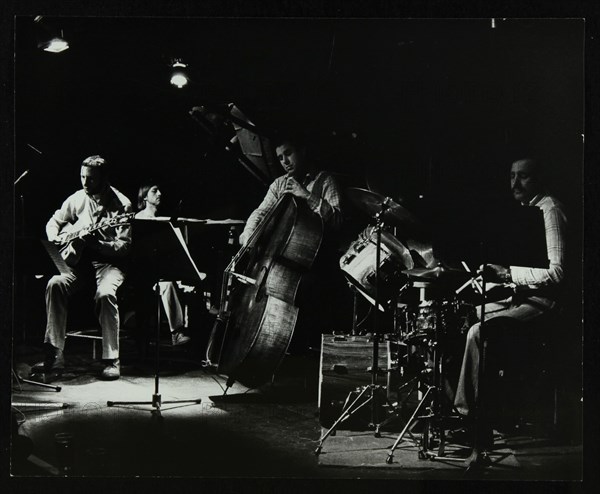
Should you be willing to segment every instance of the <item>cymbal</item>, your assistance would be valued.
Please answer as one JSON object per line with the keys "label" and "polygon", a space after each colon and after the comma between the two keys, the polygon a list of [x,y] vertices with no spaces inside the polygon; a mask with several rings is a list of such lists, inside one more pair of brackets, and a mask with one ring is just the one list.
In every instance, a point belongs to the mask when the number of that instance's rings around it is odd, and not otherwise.
{"label": "cymbal", "polygon": [[472,275],[463,269],[449,268],[442,265],[431,268],[415,268],[403,271],[401,272],[409,277],[409,278],[425,280],[454,280],[462,278],[464,279],[468,278]]}
{"label": "cymbal", "polygon": [[371,191],[364,189],[352,187],[346,189],[347,197],[360,209],[373,217],[382,211],[382,205],[384,208],[383,217],[383,221],[392,226],[407,227],[420,230],[422,226],[418,219],[406,209],[391,199]]}

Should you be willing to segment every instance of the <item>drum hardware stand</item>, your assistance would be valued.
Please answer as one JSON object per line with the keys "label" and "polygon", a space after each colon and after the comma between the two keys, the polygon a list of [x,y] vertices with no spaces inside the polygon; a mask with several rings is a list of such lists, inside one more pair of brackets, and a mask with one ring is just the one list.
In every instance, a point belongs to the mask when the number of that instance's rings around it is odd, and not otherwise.
{"label": "drum hardware stand", "polygon": [[[436,320],[435,339],[431,346],[433,349],[433,369],[425,369],[422,373],[432,372],[432,385],[426,384],[427,390],[400,434],[391,448],[386,459],[386,464],[392,464],[395,451],[407,432],[410,433],[410,429],[416,420],[426,420],[425,427],[421,441],[421,447],[418,453],[419,459],[429,459],[433,460],[443,457],[445,461],[466,461],[461,458],[453,458],[445,456],[445,448],[446,440],[444,426],[439,427],[440,435],[438,449],[438,453],[436,454],[429,451],[429,441],[432,424],[441,424],[445,417],[442,412],[440,399],[442,394],[443,378],[444,374],[443,369],[443,353],[440,348],[440,339],[441,323],[440,306],[438,305],[436,312]],[[429,413],[423,415],[419,415],[426,405]]]}
{"label": "drum hardware stand", "polygon": [[[385,420],[380,424],[380,428],[381,428],[389,423],[399,417],[402,409],[411,396],[418,387],[420,376],[418,375],[413,377],[408,381],[403,384],[398,388],[398,392],[400,392],[405,388],[411,386],[411,388],[407,395],[403,399],[401,404],[392,404],[393,409],[392,414]],[[413,436],[411,431],[407,429],[408,424],[410,424],[414,419],[415,412],[413,413],[408,422],[403,434],[408,433],[413,441],[417,444],[417,439]],[[421,372],[423,373],[429,371],[426,369]]]}
{"label": "drum hardware stand", "polygon": [[353,298],[353,310],[352,323],[351,336],[355,336],[359,333],[357,332],[358,324],[358,295],[357,290],[352,283],[348,282],[348,287],[352,290]]}
{"label": "drum hardware stand", "polygon": [[[182,237],[177,236],[174,226],[169,222],[166,227],[157,222],[149,220],[137,220],[134,224],[151,226],[148,230],[152,233],[143,239],[154,244],[145,254],[150,254],[154,269],[157,313],[156,313],[155,354],[154,381],[154,392],[151,401],[107,401],[107,407],[122,405],[151,405],[152,409],[150,411],[153,417],[162,418],[161,411],[162,404],[179,404],[183,403],[200,404],[202,399],[182,400],[173,400],[163,401],[159,390],[160,384],[160,333],[161,311],[161,300],[159,283],[161,279],[161,271],[166,268],[159,262],[162,257],[169,259],[168,255],[172,254],[171,262],[180,276],[173,276],[173,272],[163,278],[172,279],[183,278],[190,272],[196,273],[199,280],[202,280],[197,268],[186,249],[181,248],[185,253],[184,262],[177,261],[175,250],[181,247]],[[168,228],[169,242],[165,238],[164,252],[159,252],[157,240],[161,228]],[[181,265],[191,263],[187,266]]]}
{"label": "drum hardware stand", "polygon": [[[386,198],[381,202],[380,211],[375,214],[375,229],[377,233],[376,248],[376,272],[375,295],[374,299],[375,307],[373,326],[373,346],[371,374],[371,384],[362,387],[361,391],[348,407],[343,410],[341,415],[319,440],[319,443],[314,452],[318,456],[321,452],[324,441],[330,436],[335,434],[336,429],[339,424],[370,403],[371,407],[371,419],[369,427],[374,429],[374,437],[381,437],[380,431],[381,423],[377,422],[378,418],[377,407],[378,403],[384,401],[391,405],[384,394],[383,398],[380,395],[385,392],[386,387],[376,383],[379,373],[379,345],[380,337],[378,323],[378,317],[380,293],[380,273],[381,251],[381,234],[383,226],[383,216],[385,212],[389,207],[390,198]],[[367,390],[370,392],[368,397],[363,402],[359,404],[360,400],[367,394]],[[345,402],[347,402],[351,395],[349,394]]]}

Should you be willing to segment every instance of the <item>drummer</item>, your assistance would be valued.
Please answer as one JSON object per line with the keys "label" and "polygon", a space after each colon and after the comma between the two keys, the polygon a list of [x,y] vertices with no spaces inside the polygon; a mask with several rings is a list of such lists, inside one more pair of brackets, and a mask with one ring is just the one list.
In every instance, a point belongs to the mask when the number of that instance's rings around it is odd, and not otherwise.
{"label": "drummer", "polygon": [[246,225],[239,239],[241,245],[245,245],[261,222],[283,194],[289,194],[306,203],[312,212],[321,218],[324,226],[323,241],[311,271],[304,277],[297,302],[303,322],[302,326],[310,326],[307,331],[314,336],[306,343],[310,346],[320,344],[316,339],[320,332],[332,330],[328,316],[332,314],[331,305],[332,297],[336,297],[341,283],[345,288],[338,267],[337,237],[343,220],[340,187],[330,172],[319,170],[317,162],[310,154],[304,136],[298,133],[283,135],[273,140],[277,157],[285,173],[273,181],[261,203],[248,218]]}
{"label": "drummer", "polygon": [[[542,315],[556,311],[559,299],[559,292],[565,277],[566,228],[567,220],[561,203],[547,192],[541,179],[541,164],[530,157],[513,162],[510,174],[511,189],[514,199],[523,205],[534,206],[542,210],[545,228],[547,254],[550,264],[548,269],[526,267],[506,266],[491,264],[487,265],[484,275],[488,281],[509,284],[514,287],[514,294],[511,298],[490,304],[486,304],[485,310],[486,321],[494,320],[485,326],[487,337],[498,336],[501,331],[507,328],[506,321],[519,321],[529,323]],[[459,382],[454,403],[459,412],[469,418],[473,417],[478,397],[480,356],[479,352],[480,324],[471,327],[467,336]],[[492,446],[491,427],[488,426],[476,439],[472,459],[477,461],[486,457],[479,454]]]}

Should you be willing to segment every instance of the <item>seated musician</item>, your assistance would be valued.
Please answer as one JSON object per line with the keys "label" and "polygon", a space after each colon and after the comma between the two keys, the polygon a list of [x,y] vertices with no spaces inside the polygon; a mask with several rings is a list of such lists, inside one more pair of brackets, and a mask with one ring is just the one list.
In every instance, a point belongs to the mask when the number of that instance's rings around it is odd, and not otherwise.
{"label": "seated musician", "polygon": [[[514,295],[507,299],[485,305],[486,335],[502,339],[501,331],[512,320],[528,323],[557,308],[559,290],[564,280],[564,275],[567,220],[561,203],[546,191],[540,177],[541,171],[539,163],[532,159],[522,159],[512,163],[511,174],[511,187],[514,198],[523,205],[538,207],[543,212],[548,258],[550,262],[548,269],[515,266],[487,265],[483,275],[488,281],[509,284],[514,287]],[[478,397],[479,386],[480,338],[480,326],[477,322],[468,332],[458,386],[454,402],[456,408],[462,415],[473,418]],[[485,450],[492,446],[492,431],[490,426],[484,423],[476,435],[471,460],[478,461],[486,458]],[[493,351],[492,342],[486,354]]]}
{"label": "seated musician", "polygon": [[[303,327],[307,328],[308,332],[300,330],[305,341],[299,345],[318,345],[317,339],[322,331],[331,330],[331,321],[326,319],[332,315],[333,299],[339,295],[339,286],[343,281],[338,266],[339,255],[336,250],[336,235],[343,221],[341,206],[341,191],[337,182],[329,172],[318,169],[317,164],[310,156],[304,138],[298,134],[281,137],[274,141],[276,148],[276,155],[286,173],[273,181],[260,205],[249,217],[239,240],[244,246],[262,220],[283,194],[290,194],[307,203],[311,211],[322,218],[324,229],[324,238],[311,272],[305,277],[296,303],[301,309],[300,313]],[[299,344],[298,331],[293,342]],[[302,307],[311,308],[302,312]]]}
{"label": "seated musician", "polygon": [[[166,314],[170,329],[172,345],[176,346],[190,342],[190,338],[182,333],[185,325],[183,310],[179,298],[177,286],[175,282],[162,281],[158,283],[161,300]],[[138,212],[135,216],[136,219],[152,218],[156,217],[161,201],[162,195],[158,185],[150,183],[140,186],[138,194]]]}
{"label": "seated musician", "polygon": [[[123,261],[130,248],[131,242],[130,226],[125,223],[91,232],[84,230],[68,246],[63,252],[81,253],[81,257],[73,256],[73,261],[66,260],[72,267],[72,273],[53,276],[49,281],[46,290],[47,325],[45,334],[46,354],[43,366],[45,372],[61,372],[64,367],[64,351],[69,297],[85,284],[95,282],[96,288],[94,299],[102,331],[102,357],[106,364],[101,374],[102,379],[111,380],[120,378],[119,345],[119,315],[117,297],[117,290],[124,280],[125,276]],[[83,188],[68,197],[47,223],[46,231],[49,241],[60,242],[59,234],[70,225],[84,228],[99,223],[104,219],[131,212],[132,206],[128,198],[109,184],[107,162],[100,156],[95,155],[87,158],[82,162],[80,176]]]}

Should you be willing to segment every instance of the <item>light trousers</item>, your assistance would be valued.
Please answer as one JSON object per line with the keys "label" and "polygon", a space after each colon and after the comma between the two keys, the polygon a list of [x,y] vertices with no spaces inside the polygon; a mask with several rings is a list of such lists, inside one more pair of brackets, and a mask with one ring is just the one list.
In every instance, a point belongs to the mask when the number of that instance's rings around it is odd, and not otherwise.
{"label": "light trousers", "polygon": [[[478,398],[480,379],[480,323],[477,323],[470,328],[467,335],[460,374],[454,402],[456,409],[463,415],[467,416],[474,411]],[[516,304],[510,298],[502,301],[491,303],[485,305],[485,322],[498,319],[497,323],[502,322],[497,318],[504,318],[505,324],[486,324],[485,329],[493,332],[500,331],[514,320],[524,322],[531,321],[545,313],[549,309],[525,302]],[[497,337],[502,335],[495,334],[492,336]],[[508,354],[507,359],[512,358]],[[515,342],[516,346],[520,342]]]}
{"label": "light trousers", "polygon": [[115,266],[105,263],[93,262],[93,270],[88,271],[75,268],[70,274],[52,276],[47,285],[45,297],[46,301],[47,322],[44,342],[63,350],[65,345],[68,309],[68,303],[71,296],[80,290],[95,277],[96,291],[94,296],[95,310],[98,317],[102,333],[102,359],[115,359],[119,357],[119,330],[120,326],[117,296],[117,290],[123,282],[125,276],[122,270]]}
{"label": "light trousers", "polygon": [[179,331],[185,326],[184,316],[181,304],[179,300],[175,283],[163,281],[159,282],[160,296],[168,321],[171,333]]}

